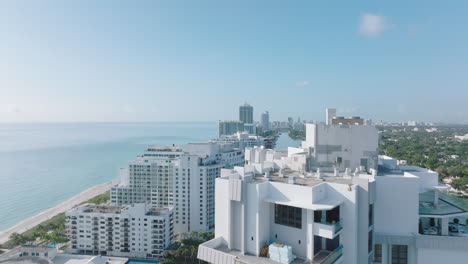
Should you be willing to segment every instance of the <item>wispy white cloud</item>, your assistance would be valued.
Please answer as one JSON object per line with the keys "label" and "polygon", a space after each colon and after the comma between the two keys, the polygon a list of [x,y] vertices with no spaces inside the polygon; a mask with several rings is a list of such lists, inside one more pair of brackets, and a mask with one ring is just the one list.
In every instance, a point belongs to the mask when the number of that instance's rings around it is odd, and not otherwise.
{"label": "wispy white cloud", "polygon": [[296,86],[299,87],[304,87],[310,85],[310,82],[308,81],[300,81],[296,83]]}
{"label": "wispy white cloud", "polygon": [[21,113],[22,111],[18,106],[9,104],[7,105],[0,105],[0,112],[7,113]]}
{"label": "wispy white cloud", "polygon": [[380,15],[368,13],[363,13],[365,14],[361,15],[359,27],[359,32],[364,35],[372,37],[376,37],[386,30],[390,28],[384,17]]}

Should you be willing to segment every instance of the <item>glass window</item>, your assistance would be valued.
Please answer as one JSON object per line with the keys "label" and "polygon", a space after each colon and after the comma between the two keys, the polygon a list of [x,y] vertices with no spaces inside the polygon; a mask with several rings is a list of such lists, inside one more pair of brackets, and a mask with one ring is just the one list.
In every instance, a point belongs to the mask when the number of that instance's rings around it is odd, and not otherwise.
{"label": "glass window", "polygon": [[381,263],[382,261],[382,245],[380,244],[376,244],[374,247],[374,262]]}
{"label": "glass window", "polygon": [[408,254],[407,245],[392,245],[392,264],[405,264],[409,263],[407,261],[408,257],[407,256]]}
{"label": "glass window", "polygon": [[283,205],[275,204],[275,223],[296,228],[302,228],[302,209],[300,208]]}

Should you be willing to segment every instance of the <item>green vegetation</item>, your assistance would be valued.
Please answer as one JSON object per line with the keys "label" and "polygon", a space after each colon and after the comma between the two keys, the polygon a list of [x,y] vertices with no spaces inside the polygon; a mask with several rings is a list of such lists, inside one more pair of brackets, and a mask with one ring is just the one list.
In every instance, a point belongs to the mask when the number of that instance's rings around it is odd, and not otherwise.
{"label": "green vegetation", "polygon": [[[61,213],[24,232],[20,234],[14,233],[10,236],[10,240],[1,245],[0,246],[2,248],[13,248],[19,245],[24,244],[34,244],[39,245],[48,244],[56,242],[60,243],[68,241],[65,230],[65,213]],[[94,203],[99,204],[107,202],[110,198],[110,191],[99,195],[88,200],[83,203]]]}
{"label": "green vegetation", "polygon": [[468,141],[459,141],[454,138],[455,135],[463,135],[468,133],[468,127],[438,127],[438,130],[434,132],[428,132],[424,129],[420,128],[416,132],[413,128],[403,127],[380,127],[381,137],[379,146],[380,154],[384,154],[402,160],[406,160],[408,164],[424,167],[438,172],[441,179],[448,176],[461,177],[460,179],[454,181],[452,185],[454,188],[466,190],[468,182]]}
{"label": "green vegetation", "polygon": [[62,246],[58,249],[64,251],[68,249],[69,245],[68,246],[67,244]]}
{"label": "green vegetation", "polygon": [[181,234],[181,238],[175,244],[181,245],[177,249],[173,250],[165,250],[164,255],[165,259],[160,262],[162,264],[167,264],[184,263],[188,264],[203,263],[207,263],[202,261],[197,260],[198,246],[206,241],[210,240],[214,237],[214,233],[192,231],[190,234],[185,232]]}
{"label": "green vegetation", "polygon": [[299,130],[291,129],[288,134],[290,138],[297,140],[305,140],[306,134],[305,130]]}
{"label": "green vegetation", "polygon": [[96,196],[95,197],[88,200],[82,203],[82,204],[86,203],[99,204],[105,203],[110,200],[110,191],[108,191],[104,193]]}
{"label": "green vegetation", "polygon": [[43,244],[47,242],[53,243],[54,242],[64,242],[69,241],[65,235],[65,214],[61,213],[28,230],[20,234],[14,233],[10,236],[10,240],[0,246],[3,248],[12,248],[22,244],[32,244],[38,240],[37,244]]}
{"label": "green vegetation", "polygon": [[267,130],[269,131],[264,131],[264,132],[260,134],[260,136],[265,137],[274,137],[278,135],[278,131],[276,130]]}

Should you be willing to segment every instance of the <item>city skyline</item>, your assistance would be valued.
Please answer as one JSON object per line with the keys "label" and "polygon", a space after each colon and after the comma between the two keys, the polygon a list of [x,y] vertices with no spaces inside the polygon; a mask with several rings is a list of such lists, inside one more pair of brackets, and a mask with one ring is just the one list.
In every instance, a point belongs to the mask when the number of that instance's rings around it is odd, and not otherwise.
{"label": "city skyline", "polygon": [[[237,119],[236,107],[247,100],[258,111],[253,118],[258,119],[258,113],[270,110],[271,120],[285,120],[289,115],[308,120],[321,120],[324,107],[335,107],[346,116],[360,116],[374,120],[397,121],[416,120],[453,123],[468,120],[468,107],[465,103],[468,93],[465,76],[468,51],[463,45],[467,40],[464,30],[468,21],[463,11],[467,4],[459,0],[457,7],[434,1],[403,2],[379,3],[368,1],[340,6],[324,3],[296,2],[294,6],[275,1],[223,3],[204,1],[196,3],[142,1],[137,4],[87,1],[73,2],[43,1],[39,3],[22,1],[0,3],[0,30],[4,33],[0,48],[2,75],[0,79],[0,122],[75,122],[208,121]],[[179,107],[188,111],[173,111]],[[226,91],[228,97],[219,96]]]}

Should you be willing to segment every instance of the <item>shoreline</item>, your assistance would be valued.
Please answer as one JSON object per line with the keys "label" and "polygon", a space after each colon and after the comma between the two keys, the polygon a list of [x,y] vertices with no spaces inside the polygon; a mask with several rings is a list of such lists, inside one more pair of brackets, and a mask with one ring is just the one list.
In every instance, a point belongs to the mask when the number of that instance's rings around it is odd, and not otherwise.
{"label": "shoreline", "polygon": [[22,233],[59,214],[65,212],[82,203],[96,196],[109,191],[112,186],[118,184],[118,180],[114,180],[93,186],[83,191],[60,203],[35,215],[27,218],[16,224],[6,229],[0,231],[0,244],[4,243],[8,241],[11,234],[16,233]]}

